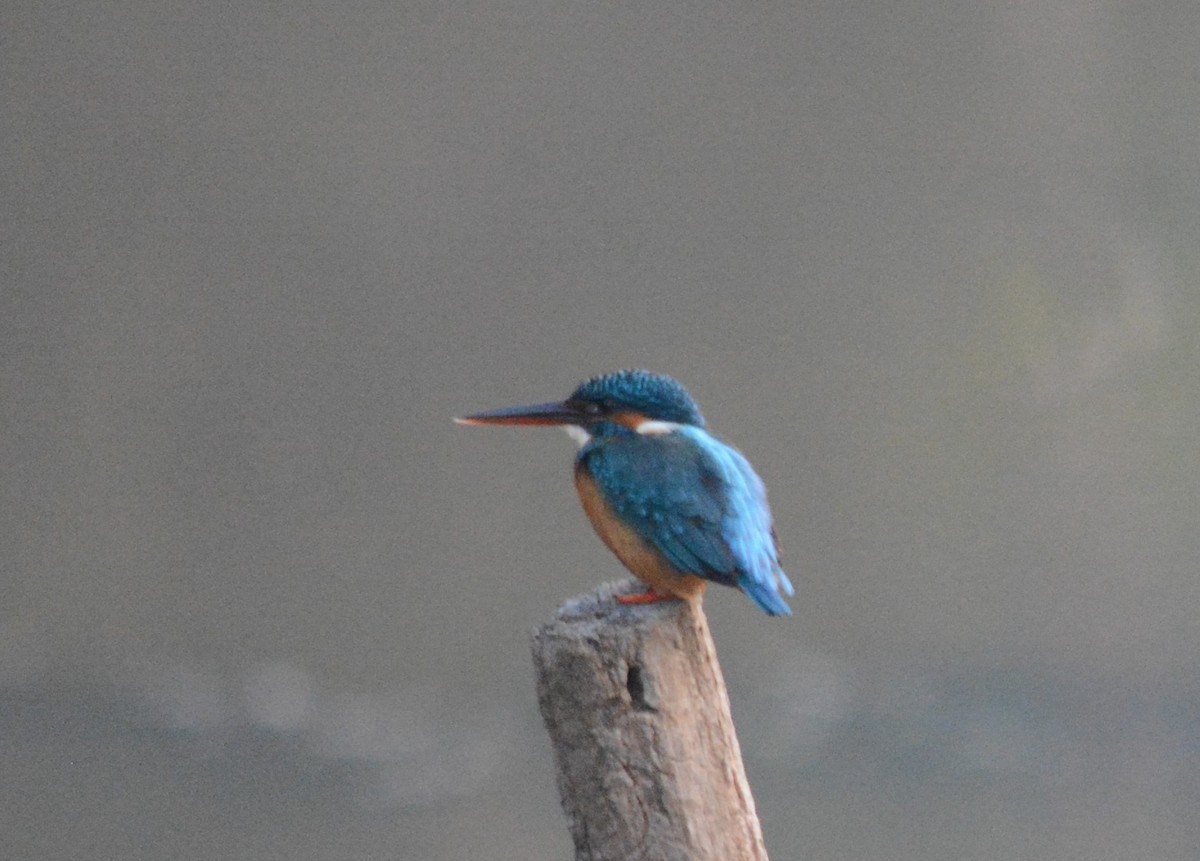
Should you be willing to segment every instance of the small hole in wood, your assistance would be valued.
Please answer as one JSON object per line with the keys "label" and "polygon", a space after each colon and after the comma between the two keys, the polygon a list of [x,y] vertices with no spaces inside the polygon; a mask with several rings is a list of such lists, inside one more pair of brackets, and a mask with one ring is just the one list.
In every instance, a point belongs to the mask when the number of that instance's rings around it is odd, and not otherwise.
{"label": "small hole in wood", "polygon": [[630,696],[631,702],[635,710],[652,712],[657,710],[647,702],[645,696],[646,692],[641,667],[637,665],[628,666],[626,685]]}

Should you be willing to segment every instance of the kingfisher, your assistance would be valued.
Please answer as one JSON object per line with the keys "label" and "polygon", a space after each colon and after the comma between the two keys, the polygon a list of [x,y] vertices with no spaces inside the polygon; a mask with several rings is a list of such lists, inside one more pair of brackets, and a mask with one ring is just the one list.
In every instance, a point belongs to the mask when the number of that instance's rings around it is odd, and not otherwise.
{"label": "kingfisher", "polygon": [[574,481],[582,506],[597,534],[623,565],[649,588],[644,593],[618,596],[620,603],[637,604],[672,599],[699,600],[710,581],[739,589],[768,615],[792,615],[783,595],[793,596],[794,588],[780,565],[778,547],[763,483],[743,454],[708,433],[698,405],[680,383],[673,378],[643,370],[624,370],[587,379],[563,401],[497,409],[454,419],[465,425],[561,425],[580,445],[574,464]]}

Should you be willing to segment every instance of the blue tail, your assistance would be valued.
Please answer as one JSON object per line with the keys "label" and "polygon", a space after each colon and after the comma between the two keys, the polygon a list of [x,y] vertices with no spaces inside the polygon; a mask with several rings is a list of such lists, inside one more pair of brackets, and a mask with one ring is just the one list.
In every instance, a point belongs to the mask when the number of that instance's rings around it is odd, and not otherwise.
{"label": "blue tail", "polygon": [[792,616],[791,610],[777,591],[774,585],[756,581],[743,574],[738,577],[738,585],[745,594],[753,600],[755,604],[768,614],[774,616]]}

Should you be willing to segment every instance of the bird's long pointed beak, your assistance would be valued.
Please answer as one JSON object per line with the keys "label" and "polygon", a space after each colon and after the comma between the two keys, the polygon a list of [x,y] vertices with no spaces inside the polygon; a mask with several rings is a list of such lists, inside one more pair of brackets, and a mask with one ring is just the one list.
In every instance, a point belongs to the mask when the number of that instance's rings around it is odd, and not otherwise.
{"label": "bird's long pointed beak", "polygon": [[561,401],[541,404],[503,408],[479,413],[454,419],[456,423],[467,425],[565,425],[580,424],[581,415]]}

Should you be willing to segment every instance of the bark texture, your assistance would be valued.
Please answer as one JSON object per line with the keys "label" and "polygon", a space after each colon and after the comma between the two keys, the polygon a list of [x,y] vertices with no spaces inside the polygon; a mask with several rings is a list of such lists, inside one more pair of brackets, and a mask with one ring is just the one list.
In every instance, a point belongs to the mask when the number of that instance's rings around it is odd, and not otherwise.
{"label": "bark texture", "polygon": [[673,601],[630,606],[615,603],[616,594],[644,589],[630,581],[606,585],[563,604],[552,621],[534,632],[533,649],[540,708],[553,743],[559,789],[576,848],[576,861],[766,861],[767,857],[730,714],[728,697],[700,602]]}

